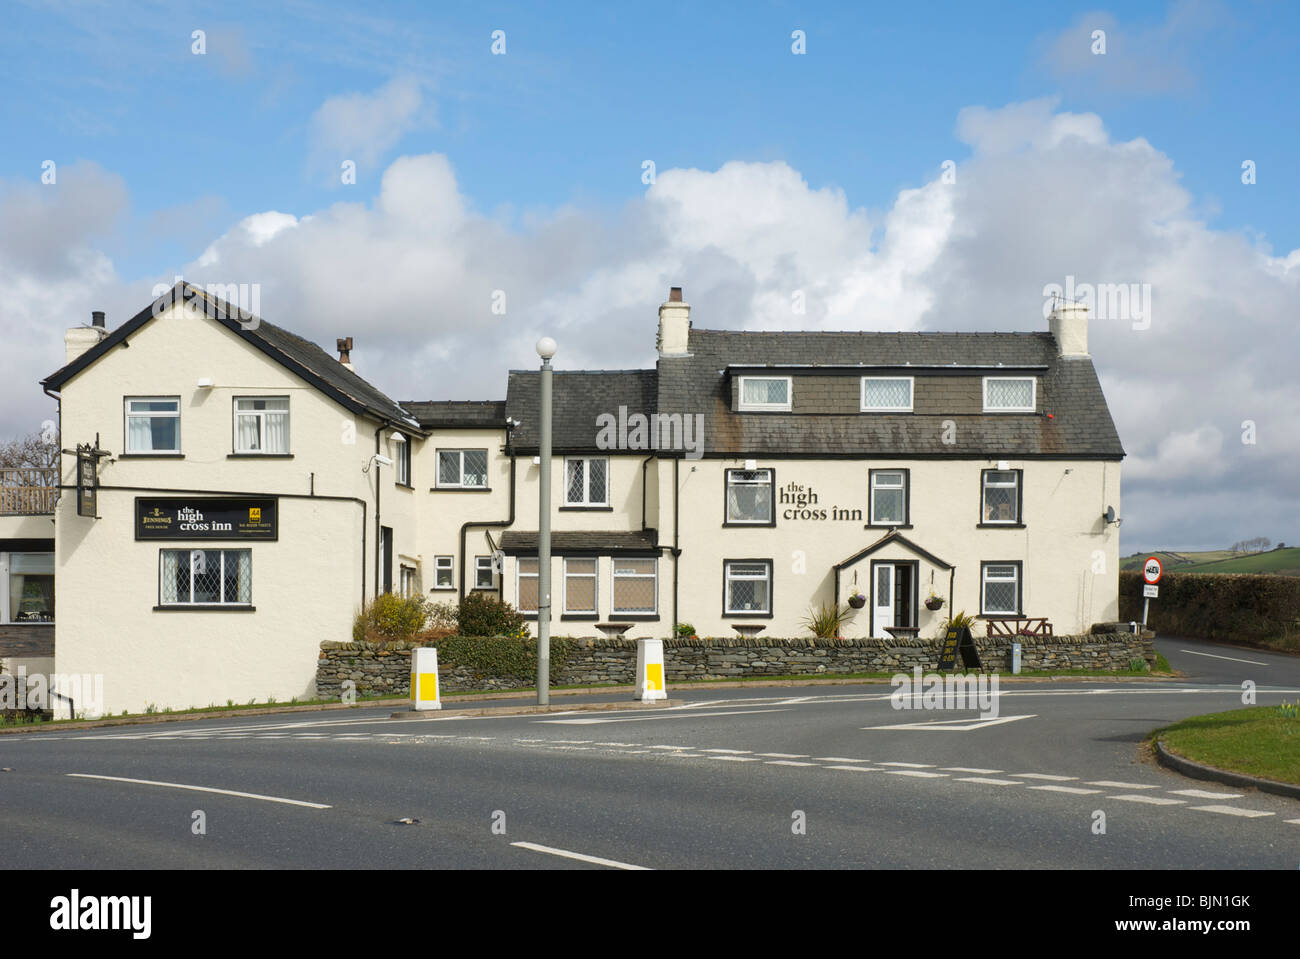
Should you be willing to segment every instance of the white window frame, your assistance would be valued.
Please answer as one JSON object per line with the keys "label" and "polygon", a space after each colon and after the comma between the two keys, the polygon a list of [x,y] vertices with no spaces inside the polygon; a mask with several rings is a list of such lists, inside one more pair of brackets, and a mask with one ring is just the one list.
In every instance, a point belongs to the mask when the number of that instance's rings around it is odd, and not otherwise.
{"label": "white window frame", "polygon": [[399,564],[399,595],[404,598],[421,596],[421,590],[419,586],[418,571],[415,567],[404,564]]}
{"label": "white window frame", "polygon": [[[865,376],[860,378],[860,412],[913,412],[915,397],[915,376]],[[866,386],[869,381],[906,381],[908,385],[908,406],[888,407],[868,406],[866,399]]]}
{"label": "white window frame", "polygon": [[[158,606],[170,608],[210,608],[214,607],[249,608],[253,605],[252,592],[251,548],[238,549],[196,547],[179,549],[163,548],[159,550],[158,581]],[[195,602],[193,598],[194,594],[194,565],[192,559],[192,553],[201,552],[218,552],[221,558],[222,569],[219,575],[222,584],[221,597],[218,601]],[[163,556],[168,553],[191,553],[189,601],[165,602],[163,581],[164,569]],[[227,555],[233,553],[249,553],[250,572],[249,597],[247,602],[224,600],[225,566]]]}
{"label": "white window frame", "polygon": [[[910,472],[906,469],[897,469],[884,468],[869,470],[869,524],[875,526],[903,526],[908,524],[910,503],[909,498]],[[902,518],[896,521],[892,520],[877,520],[875,513],[875,494],[878,488],[889,490],[901,489],[903,497]],[[902,477],[901,484],[895,485],[878,484],[877,479],[881,474],[896,473]]]}
{"label": "white window frame", "polygon": [[[535,607],[530,609],[523,607],[520,599],[522,592],[520,587],[522,579],[527,578],[539,579],[540,564],[538,556],[524,556],[516,558],[516,587],[515,591],[516,609],[526,615],[539,615],[539,608]],[[539,572],[525,573],[522,568],[525,561],[531,561],[537,565]],[[537,602],[540,607],[540,581],[537,592]]]}
{"label": "white window frame", "polygon": [[[492,555],[475,555],[474,576],[473,590],[493,590],[497,588],[496,573]],[[487,571],[487,584],[484,585],[480,575]]]}
{"label": "white window frame", "polygon": [[[10,578],[14,567],[13,557],[21,555],[48,555],[53,565],[54,553],[49,551],[31,550],[22,550],[11,552],[0,552],[0,624],[54,626],[55,620],[15,621],[13,617],[15,613],[11,605],[11,585]],[[53,568],[50,574],[31,574],[34,575],[55,575]]]}
{"label": "white window frame", "polygon": [[[724,615],[768,616],[772,614],[773,598],[774,563],[770,560],[724,560]],[[761,581],[767,583],[767,608],[754,610],[732,608],[730,588],[732,581]],[[731,567],[740,565],[763,565],[766,574],[762,577],[750,575],[733,576]]]}
{"label": "white window frame", "polygon": [[[755,412],[774,411],[791,411],[792,407],[793,391],[792,376],[740,376],[738,378],[737,407],[739,411],[751,411]],[[751,380],[783,380],[786,384],[787,400],[784,404],[764,403],[747,403],[744,398],[745,392],[745,383]]]}
{"label": "white window frame", "polygon": [[[456,589],[455,576],[455,561],[453,556],[447,555],[434,556],[434,580],[433,591],[451,591]],[[447,585],[441,585],[439,580],[444,571],[447,576]]]}
{"label": "white window frame", "polygon": [[[1010,412],[1034,412],[1036,408],[1036,396],[1037,376],[984,376],[982,382],[982,400],[983,412],[989,413]],[[1031,387],[1030,400],[1028,406],[1014,407],[994,407],[989,405],[989,384],[995,381],[1001,382],[1016,381],[1028,381]]]}
{"label": "white window frame", "polygon": [[[435,450],[436,470],[436,489],[488,489],[488,479],[490,460],[487,449],[467,448],[449,448]],[[464,459],[467,452],[483,453],[485,458],[484,481],[481,485],[472,485],[464,483],[465,474]],[[459,480],[455,483],[449,483],[444,480],[442,473],[442,456],[444,454],[458,454],[458,472]]]}
{"label": "white window frame", "polygon": [[[598,583],[599,579],[599,558],[592,556],[563,557],[562,564],[562,574],[564,589],[561,609],[563,615],[575,616],[598,615],[599,605]],[[590,609],[570,609],[568,605],[569,581],[571,577],[577,579],[590,579],[592,583],[592,605]],[[569,564],[575,561],[592,563],[592,569],[590,573],[586,572],[570,573]]]}
{"label": "white window frame", "polygon": [[[1020,487],[1023,481],[1023,474],[1021,470],[1011,469],[1007,470],[989,469],[982,469],[981,474],[981,497],[979,521],[983,525],[1001,525],[1016,526],[1022,524],[1021,510],[1023,493]],[[1015,514],[1011,519],[1003,520],[994,520],[986,518],[987,514],[987,492],[990,488],[999,489],[1013,489],[1015,493],[1013,501]],[[1015,477],[1015,481],[1009,484],[1004,482],[989,483],[989,477],[996,473],[1010,473]]]}
{"label": "white window frame", "polygon": [[[395,482],[399,485],[410,487],[411,483],[411,450],[412,442],[410,437],[400,433],[406,441],[396,443],[395,470],[394,469]],[[463,456],[462,458],[462,477],[463,475]]]}
{"label": "white window frame", "polygon": [[[587,507],[608,506],[610,502],[610,491],[612,475],[610,458],[606,456],[583,457],[577,456],[571,456],[564,459],[563,485],[564,493],[564,507]],[[591,486],[591,473],[590,464],[595,461],[605,461],[605,498],[601,501],[595,501],[590,498]],[[569,500],[569,462],[583,461],[583,499],[579,501]]]}
{"label": "white window frame", "polygon": [[[285,395],[253,395],[251,396],[234,396],[233,401],[234,433],[234,450],[236,454],[253,456],[257,455],[278,456],[290,455],[291,451],[292,424],[290,407],[282,411],[274,410],[240,410],[239,405],[241,401],[276,400],[284,400],[291,407],[290,397]],[[282,413],[288,421],[286,429],[286,449],[273,451],[265,449],[265,419],[267,413]],[[253,449],[241,448],[239,424],[241,417],[251,417],[258,420],[258,435],[263,441],[263,449]]]}
{"label": "white window frame", "polygon": [[[733,525],[773,526],[775,522],[775,500],[774,471],[770,469],[747,470],[741,469],[726,469],[724,476],[725,489],[724,494],[725,524]],[[769,514],[767,518],[758,520],[733,518],[731,511],[731,500],[730,493],[733,485],[757,486],[767,485],[769,495]],[[737,480],[733,483],[732,475],[744,473],[766,474],[766,482],[755,480]]]}
{"label": "white window frame", "polygon": [[[650,556],[631,556],[621,557],[615,556],[611,558],[610,577],[610,594],[611,616],[642,616],[651,617],[658,616],[658,557]],[[649,610],[643,609],[624,610],[615,607],[615,599],[617,595],[616,584],[619,579],[649,579],[652,583],[653,608]],[[649,561],[653,565],[650,574],[640,573],[618,573],[618,566],[620,559],[627,561]]]}
{"label": "white window frame", "polygon": [[[981,592],[980,601],[981,615],[998,617],[1003,616],[1016,617],[1020,615],[1023,567],[1013,562],[986,562],[981,565]],[[988,607],[987,598],[987,586],[991,580],[998,583],[1012,582],[1015,587],[1014,609],[1008,610],[993,610]],[[1005,567],[1014,571],[1014,575],[1008,579],[1006,576],[989,577],[989,571],[996,567]]]}
{"label": "white window frame", "polygon": [[[124,396],[124,418],[125,434],[124,445],[127,455],[181,455],[182,449],[180,402],[180,396]],[[147,418],[151,419],[158,417],[174,418],[176,422],[176,449],[135,449],[131,447],[131,419],[136,418]],[[175,412],[147,411],[133,413],[130,406],[134,402],[171,402],[175,404]]]}

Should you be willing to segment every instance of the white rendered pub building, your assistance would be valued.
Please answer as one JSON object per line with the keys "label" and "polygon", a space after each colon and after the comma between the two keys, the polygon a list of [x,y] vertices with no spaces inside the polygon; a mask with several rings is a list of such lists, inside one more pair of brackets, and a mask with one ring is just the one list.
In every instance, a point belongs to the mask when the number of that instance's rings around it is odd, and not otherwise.
{"label": "white rendered pub building", "polygon": [[[844,637],[933,636],[952,610],[995,620],[1045,619],[1059,636],[1116,618],[1121,445],[1087,350],[1087,311],[1069,304],[1052,312],[1047,331],[1031,333],[736,332],[695,329],[678,288],[660,308],[654,368],[555,372],[553,393],[552,634],[667,638],[686,623],[700,636],[806,637],[805,617],[822,604],[852,605]],[[537,619],[539,373],[511,371],[503,400],[393,401],[351,367],[344,338],[337,358],[310,342],[184,282],[111,332],[99,323],[67,332],[67,365],[41,382],[59,404],[63,489],[0,550],[49,572],[57,673],[103,673],[107,712],[311,697],[320,641],[350,639],[354,614],[380,590],[454,602],[473,590],[489,591]]]}

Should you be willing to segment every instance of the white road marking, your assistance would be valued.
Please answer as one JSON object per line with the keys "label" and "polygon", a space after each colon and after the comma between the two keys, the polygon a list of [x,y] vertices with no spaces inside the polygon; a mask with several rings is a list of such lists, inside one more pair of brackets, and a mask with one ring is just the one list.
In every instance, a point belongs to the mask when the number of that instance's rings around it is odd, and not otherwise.
{"label": "white road marking", "polygon": [[850,758],[842,757],[815,757],[818,762],[839,763],[864,763],[870,761],[863,759]]}
{"label": "white road marking", "polygon": [[887,774],[907,776],[923,778],[943,778],[947,777],[947,773],[935,773],[918,770],[908,769],[897,769],[895,770],[886,770]]}
{"label": "white road marking", "polygon": [[965,772],[984,775],[998,774],[1003,770],[966,767],[940,767],[947,771]]}
{"label": "white road marking", "polygon": [[747,750],[741,750],[725,748],[707,748],[700,751],[707,753],[734,754],[749,754],[753,751]]}
{"label": "white road marking", "polygon": [[931,769],[935,768],[934,764],[923,764],[907,762],[882,762],[878,765],[894,767],[904,767],[916,769]]}
{"label": "white road marking", "polygon": [[1181,649],[1180,652],[1212,658],[1255,665],[1268,666],[1269,664],[1265,662],[1242,659],[1212,654],[1203,653],[1185,649]]}
{"label": "white road marking", "polygon": [[983,720],[944,720],[863,727],[864,730],[953,731],[971,731],[1004,724],[1024,719],[1035,718],[1036,714],[1026,714]]}
{"label": "white road marking", "polygon": [[1022,785],[1022,782],[1015,780],[1010,780],[981,777],[959,777],[957,781],[969,782],[1001,786],[1012,785]]}
{"label": "white road marking", "polygon": [[1206,805],[1202,806],[1188,807],[1191,809],[1247,818],[1256,818],[1274,815],[1274,812],[1254,810],[1222,805]]}
{"label": "white road marking", "polygon": [[321,809],[333,808],[328,805],[279,797],[186,784],[90,774],[68,773],[69,777],[101,780],[178,789],[211,793]]}
{"label": "white road marking", "polygon": [[1157,785],[1139,784],[1116,781],[1101,780],[1099,781],[1089,781],[1085,784],[1100,786],[1109,788],[1130,789],[1156,789],[1161,788]]}
{"label": "white road marking", "polygon": [[[585,740],[549,740],[549,743],[567,745],[582,745],[589,744],[593,741]],[[478,738],[476,737],[467,737],[470,738]]]}
{"label": "white road marking", "polygon": [[1034,779],[1061,782],[1072,781],[1078,780],[1078,777],[1031,773],[1029,774],[1010,774],[1023,779]]}
{"label": "white road marking", "polygon": [[878,768],[871,767],[840,765],[831,765],[824,768],[839,770],[859,772],[886,772]]}
{"label": "white road marking", "polygon": [[1195,789],[1188,789],[1184,790],[1170,790],[1173,794],[1205,799],[1225,799],[1223,800],[1242,798],[1244,794],[1228,793],[1223,793],[1205,790]]}
{"label": "white road marking", "polygon": [[746,757],[730,755],[710,755],[705,758],[721,761],[747,762],[762,761],[755,757]]}
{"label": "white road marking", "polygon": [[648,748],[659,750],[692,750],[696,747],[673,745],[653,745]]}
{"label": "white road marking", "polygon": [[759,753],[759,756],[783,759],[803,759],[808,758],[808,754],[765,753]]}
{"label": "white road marking", "polygon": [[512,846],[598,865],[625,870],[646,871],[652,871],[647,867],[592,856],[527,842],[513,842]]}
{"label": "white road marking", "polygon": [[1029,789],[1045,791],[1050,791],[1077,795],[1094,794],[1101,792],[1101,790],[1093,789],[1087,789],[1055,785],[1041,785],[1037,786],[1028,786]]}
{"label": "white road marking", "polygon": [[678,713],[650,716],[638,716],[622,718],[585,718],[554,720],[538,720],[535,722],[551,724],[593,725],[597,724],[665,720],[691,718],[711,718],[715,716],[747,715],[751,714],[788,711],[784,709],[771,708],[767,709],[744,710],[727,712],[683,714]]}
{"label": "white road marking", "polygon": [[1154,805],[1163,805],[1184,804],[1187,800],[1172,799],[1147,795],[1132,794],[1130,795],[1114,795],[1106,797],[1110,799],[1143,803]]}
{"label": "white road marking", "polygon": [[1300,818],[1297,819],[1285,820],[1286,824],[1291,824],[1300,825]]}
{"label": "white road marking", "polygon": [[764,764],[799,767],[806,767],[818,765],[815,763],[806,762],[791,760],[767,760]]}

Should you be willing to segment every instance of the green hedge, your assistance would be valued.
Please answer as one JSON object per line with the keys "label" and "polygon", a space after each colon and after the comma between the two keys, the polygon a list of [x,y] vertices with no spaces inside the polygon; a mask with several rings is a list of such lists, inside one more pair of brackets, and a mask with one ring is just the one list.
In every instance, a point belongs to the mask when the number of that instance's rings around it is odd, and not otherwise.
{"label": "green hedge", "polygon": [[[1159,597],[1151,601],[1147,624],[1159,632],[1195,638],[1260,644],[1286,650],[1300,651],[1300,577],[1248,574],[1165,573],[1159,585]],[[1120,619],[1126,621],[1142,621],[1142,572],[1121,571],[1119,575]]]}
{"label": "green hedge", "polygon": [[[415,645],[437,647],[440,670],[459,667],[472,672],[476,678],[495,677],[534,682],[537,674],[537,642],[535,638],[449,636],[424,642]],[[550,671],[552,680],[565,668],[572,653],[578,647],[575,639],[553,636],[550,640]]]}

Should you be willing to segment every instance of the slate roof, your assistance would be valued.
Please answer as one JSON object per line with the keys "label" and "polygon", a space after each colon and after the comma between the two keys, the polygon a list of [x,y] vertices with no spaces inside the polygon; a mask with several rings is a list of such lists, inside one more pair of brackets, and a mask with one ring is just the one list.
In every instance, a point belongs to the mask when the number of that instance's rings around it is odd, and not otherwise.
{"label": "slate roof", "polygon": [[504,428],[506,423],[506,401],[403,401],[400,405],[417,420],[424,429],[448,428]]}
{"label": "slate roof", "polygon": [[[237,308],[183,281],[159,299],[168,304],[183,301],[188,303],[198,297],[211,321],[220,324],[351,411],[414,427],[419,425],[398,404],[314,343],[260,318],[239,322]],[[57,390],[100,357],[126,340],[154,317],[156,300],[79,357],[40,382],[46,389]]]}
{"label": "slate roof", "polygon": [[[552,447],[555,452],[593,451],[597,449],[597,417],[604,413],[618,417],[620,407],[626,407],[628,415],[639,412],[648,416],[656,410],[656,370],[623,370],[619,371],[558,371],[553,374],[552,385],[553,424],[552,431]],[[535,452],[539,443],[539,371],[510,371],[506,404],[506,414],[522,424],[513,432],[514,447],[521,452]]]}
{"label": "slate roof", "polygon": [[[687,356],[661,357],[658,364],[658,412],[704,415],[704,455],[899,456],[1059,456],[1119,459],[1125,455],[1090,358],[1061,358],[1051,333],[874,333],[731,332],[691,329]],[[847,366],[882,367],[990,367],[985,374],[1037,367],[1039,409],[1054,414],[919,414],[915,413],[839,414],[741,413],[731,410],[730,366],[767,364]],[[951,419],[956,427],[952,443],[944,443],[943,421]],[[924,388],[924,369],[915,369],[917,392]]]}
{"label": "slate roof", "polygon": [[[655,554],[659,551],[655,544],[656,532],[652,530],[642,531],[553,531],[551,537],[553,554],[568,552],[598,552],[605,555],[631,552]],[[538,552],[538,531],[505,530],[501,535],[500,545],[503,552],[513,555],[530,555]]]}

